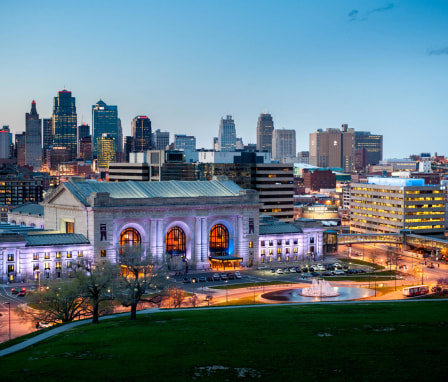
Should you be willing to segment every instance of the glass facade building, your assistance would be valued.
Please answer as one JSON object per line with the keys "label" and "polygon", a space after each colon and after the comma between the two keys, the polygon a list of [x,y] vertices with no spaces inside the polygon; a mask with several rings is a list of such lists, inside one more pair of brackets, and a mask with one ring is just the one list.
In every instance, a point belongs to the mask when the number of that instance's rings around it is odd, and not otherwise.
{"label": "glass facade building", "polygon": [[365,161],[366,165],[374,165],[378,164],[382,161],[383,157],[383,135],[372,134],[369,132],[362,131],[356,132],[355,130],[354,139],[354,150],[366,149],[366,156]]}
{"label": "glass facade building", "polygon": [[225,119],[221,118],[219,129],[218,142],[218,151],[235,151],[236,147],[236,130],[234,121],[231,115],[227,115]]}
{"label": "glass facade building", "polygon": [[75,97],[72,97],[71,91],[63,90],[58,92],[58,96],[54,98],[53,117],[53,146],[66,147],[69,153],[70,160],[76,158],[77,154],[77,118],[75,102]]}
{"label": "glass facade building", "polygon": [[133,149],[132,151],[136,152],[140,152],[152,149],[152,146],[151,137],[152,139],[151,121],[147,116],[136,116],[132,121],[131,130],[132,128],[133,144]]}
{"label": "glass facade building", "polygon": [[115,152],[121,152],[121,122],[118,117],[118,111],[117,106],[107,105],[104,101],[100,100],[92,107],[92,132],[93,140],[92,138],[94,155],[98,155],[98,139],[102,137],[104,134],[108,134],[115,139]]}
{"label": "glass facade building", "polygon": [[30,113],[26,113],[26,123],[25,146],[25,161],[26,165],[33,167],[34,171],[40,171],[42,166],[42,120],[40,119],[36,109],[36,102],[32,101]]}
{"label": "glass facade building", "polygon": [[266,150],[272,153],[272,145],[274,126],[273,119],[271,115],[266,113],[261,113],[258,119],[257,126],[257,150],[261,151]]}

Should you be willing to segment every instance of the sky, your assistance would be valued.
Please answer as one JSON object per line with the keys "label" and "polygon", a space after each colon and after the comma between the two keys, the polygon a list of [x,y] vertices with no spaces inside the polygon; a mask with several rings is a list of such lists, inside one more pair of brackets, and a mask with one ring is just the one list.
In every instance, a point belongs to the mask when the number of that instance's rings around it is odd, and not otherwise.
{"label": "sky", "polygon": [[213,136],[217,136],[221,117],[231,114],[235,121],[237,133],[245,143],[256,143],[256,125],[259,114],[266,111],[273,116],[275,128],[296,129],[297,151],[309,149],[309,134],[319,129],[337,128],[346,123],[357,131],[370,131],[384,136],[384,158],[403,157],[424,152],[448,155],[445,142],[448,122],[448,1],[318,0],[273,1],[255,0],[165,0],[30,1],[0,0],[0,125],[9,125],[14,134],[25,130],[25,115],[34,99],[41,118],[51,118],[54,97],[65,87],[76,97],[78,121],[91,124],[91,108],[100,98],[109,105],[117,105],[123,128],[123,135],[130,135],[131,119],[138,115],[148,115],[152,122],[152,128],[176,134],[187,134],[197,136],[197,147],[211,148]]}

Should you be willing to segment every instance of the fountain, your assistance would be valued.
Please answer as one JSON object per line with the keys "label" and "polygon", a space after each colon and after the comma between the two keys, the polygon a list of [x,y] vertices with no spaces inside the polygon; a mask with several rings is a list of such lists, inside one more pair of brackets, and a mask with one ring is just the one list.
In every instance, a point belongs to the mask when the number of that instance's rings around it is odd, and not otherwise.
{"label": "fountain", "polygon": [[341,295],[334,288],[330,286],[329,282],[323,279],[313,279],[311,287],[306,288],[302,288],[301,292],[299,292],[302,296],[311,297],[335,297]]}

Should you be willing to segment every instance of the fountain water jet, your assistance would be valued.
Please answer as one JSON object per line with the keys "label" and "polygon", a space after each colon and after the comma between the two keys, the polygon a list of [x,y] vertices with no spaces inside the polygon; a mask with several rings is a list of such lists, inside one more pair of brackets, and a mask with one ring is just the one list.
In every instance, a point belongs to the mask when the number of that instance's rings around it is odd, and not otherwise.
{"label": "fountain water jet", "polygon": [[339,296],[340,294],[332,287],[330,285],[326,280],[322,279],[313,279],[311,287],[306,288],[302,288],[301,292],[299,292],[302,296],[313,297],[330,297]]}

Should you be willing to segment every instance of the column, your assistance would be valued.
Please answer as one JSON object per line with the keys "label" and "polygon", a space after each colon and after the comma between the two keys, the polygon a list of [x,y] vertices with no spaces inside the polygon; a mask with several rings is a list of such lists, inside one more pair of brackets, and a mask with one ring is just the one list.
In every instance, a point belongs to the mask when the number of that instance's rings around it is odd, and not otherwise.
{"label": "column", "polygon": [[202,235],[202,229],[201,225],[202,223],[202,219],[200,218],[195,218],[194,237],[194,246],[193,250],[194,254],[195,262],[198,263],[202,261],[201,251]]}
{"label": "column", "polygon": [[208,259],[208,249],[207,245],[208,241],[207,222],[207,218],[200,218],[201,222],[201,261],[205,263]]}
{"label": "column", "polygon": [[163,227],[162,221],[159,219],[155,221],[157,226],[156,230],[157,234],[156,235],[157,239],[156,240],[156,255],[157,259],[161,260],[164,250],[163,244],[164,240],[164,236]]}
{"label": "column", "polygon": [[156,225],[157,221],[153,219],[150,220],[149,235],[149,242],[150,254],[154,256],[155,258],[156,254],[156,250],[157,232],[157,227]]}

